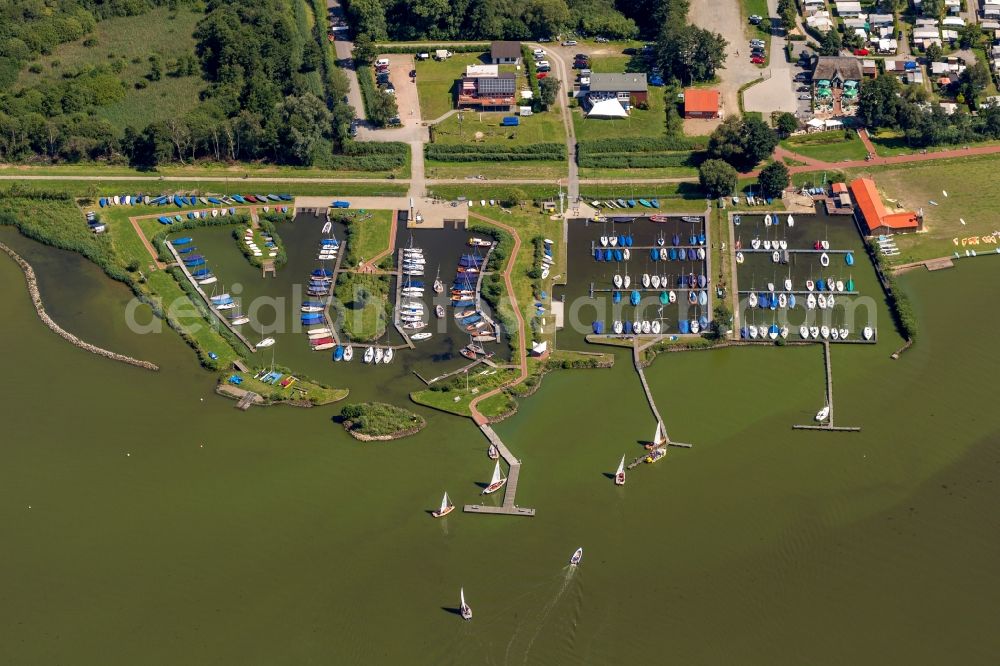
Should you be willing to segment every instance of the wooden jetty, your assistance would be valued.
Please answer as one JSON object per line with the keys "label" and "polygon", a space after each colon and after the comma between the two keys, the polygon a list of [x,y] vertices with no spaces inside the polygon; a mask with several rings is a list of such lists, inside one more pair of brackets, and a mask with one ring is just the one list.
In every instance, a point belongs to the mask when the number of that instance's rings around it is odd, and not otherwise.
{"label": "wooden jetty", "polygon": [[852,427],[834,426],[834,419],[833,386],[830,346],[829,341],[823,341],[825,369],[827,404],[829,408],[829,413],[826,423],[814,425],[793,425],[793,429],[800,430],[817,430],[850,432],[858,432],[862,429],[859,427]]}
{"label": "wooden jetty", "polygon": [[742,248],[735,250],[744,254],[753,253],[772,254],[776,251],[782,253],[786,252],[790,254],[821,254],[825,253],[829,255],[834,254],[853,254],[855,250],[837,250],[831,249],[827,250],[805,249],[797,249],[789,248],[787,249],[773,248],[767,249],[760,248],[756,249],[752,248]]}
{"label": "wooden jetty", "polygon": [[[393,324],[397,331],[403,339],[407,348],[414,349],[415,345],[407,332],[402,326],[400,319],[399,305],[402,299],[403,279],[403,271],[401,269],[394,272],[396,276],[396,295],[393,310]],[[403,247],[397,251],[397,266],[402,266],[404,254]]]}
{"label": "wooden jetty", "polygon": [[330,329],[335,345],[340,345],[341,343],[334,321],[330,314],[330,308],[332,304],[339,272],[340,272],[343,260],[346,255],[346,250],[347,242],[345,238],[338,247],[337,258],[332,273],[331,287],[330,292],[324,300],[324,308],[323,312],[326,325]]}
{"label": "wooden jetty", "polygon": [[416,371],[413,371],[415,375],[428,386],[439,381],[461,374],[470,370],[480,364],[491,364],[495,367],[496,365],[484,358],[477,358],[476,360],[453,371],[440,375],[428,380],[423,377]]}
{"label": "wooden jetty", "polygon": [[213,305],[210,298],[201,287],[190,272],[171,242],[167,241],[165,244],[176,261],[177,265],[195,290],[202,298],[211,313],[243,343],[252,352],[256,352],[256,347],[218,310]]}
{"label": "wooden jetty", "polygon": [[[671,446],[676,446],[684,448],[693,448],[692,444],[676,443],[671,441],[663,420],[657,408],[647,381],[645,376],[640,357],[640,352],[644,349],[657,342],[665,336],[662,336],[658,339],[654,339],[641,348],[637,339],[633,345],[633,358],[634,366],[638,374],[650,408],[665,437],[665,441],[661,444],[652,450],[656,450]],[[651,452],[651,449],[635,459],[628,465],[628,469],[632,469],[640,464]]]}
{"label": "wooden jetty", "polygon": [[808,296],[808,294],[821,295],[860,295],[859,291],[832,291],[825,290],[821,291],[817,290],[813,291],[803,290],[791,290],[789,291],[776,289],[772,291],[765,289],[759,289],[755,290],[741,290],[737,293],[741,295],[748,295],[752,293],[778,294],[782,293]]}
{"label": "wooden jetty", "polygon": [[463,511],[469,513],[522,516],[533,517],[536,509],[519,507],[514,503],[516,494],[521,463],[507,448],[489,424],[484,424],[479,427],[488,440],[495,446],[504,460],[510,466],[504,491],[504,499],[501,506],[487,506],[476,504],[467,504],[463,507]]}
{"label": "wooden jetty", "polygon": [[252,405],[262,401],[262,398],[256,392],[246,391],[239,399],[235,408],[245,411],[249,409]]}

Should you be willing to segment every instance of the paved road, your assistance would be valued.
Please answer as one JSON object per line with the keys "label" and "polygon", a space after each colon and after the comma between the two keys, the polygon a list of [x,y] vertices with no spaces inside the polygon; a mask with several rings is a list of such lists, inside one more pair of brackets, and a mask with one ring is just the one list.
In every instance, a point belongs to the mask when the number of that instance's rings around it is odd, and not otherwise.
{"label": "paved road", "polygon": [[[565,129],[565,140],[567,152],[568,171],[567,186],[568,192],[567,197],[571,204],[579,199],[579,175],[576,154],[576,144],[575,131],[571,110],[568,104],[568,91],[572,89],[573,70],[567,65],[567,61],[577,52],[582,52],[576,47],[564,47],[557,44],[551,43],[544,45],[547,54],[547,58],[554,67],[561,84],[557,97]],[[542,48],[543,44],[529,43],[530,48]]]}
{"label": "paved road", "polygon": [[[357,78],[354,62],[352,58],[353,52],[353,41],[334,41],[336,57],[348,80],[348,103],[355,109],[355,117],[365,120],[366,116],[363,100]],[[347,21],[339,0],[327,0],[327,6],[330,16],[342,19],[346,26]]]}
{"label": "paved road", "polygon": [[717,87],[721,93],[725,115],[739,115],[738,91],[744,85],[764,75],[763,71],[749,61],[749,44],[745,29],[746,25],[741,12],[740,0],[722,0],[718,2],[705,1],[692,3],[689,13],[689,19],[694,25],[722,34],[729,43],[725,67],[718,72],[720,82]]}

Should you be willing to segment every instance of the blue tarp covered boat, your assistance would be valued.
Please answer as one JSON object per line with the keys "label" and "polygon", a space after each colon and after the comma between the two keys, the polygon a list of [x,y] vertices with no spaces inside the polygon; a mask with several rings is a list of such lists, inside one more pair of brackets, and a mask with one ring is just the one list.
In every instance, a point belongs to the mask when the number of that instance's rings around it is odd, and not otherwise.
{"label": "blue tarp covered boat", "polygon": [[680,248],[678,252],[678,256],[681,261],[683,261],[687,259],[687,252],[685,248]]}
{"label": "blue tarp covered boat", "polygon": [[614,257],[617,262],[623,261],[623,255],[624,257],[622,250],[618,249],[614,249]]}
{"label": "blue tarp covered boat", "polygon": [[668,258],[672,261],[677,260],[678,256],[677,250],[674,248],[670,248],[668,252]]}
{"label": "blue tarp covered boat", "polygon": [[707,282],[706,276],[702,274],[697,277],[698,287],[703,288],[706,286]]}
{"label": "blue tarp covered boat", "polygon": [[678,324],[678,329],[681,334],[686,334],[690,332],[690,326],[688,320],[681,320]]}
{"label": "blue tarp covered boat", "polygon": [[186,266],[190,267],[194,267],[203,265],[207,262],[202,258],[199,259],[191,260],[192,261],[186,260],[185,261]]}
{"label": "blue tarp covered boat", "polygon": [[197,248],[193,246],[183,248],[179,250],[178,251],[179,254],[184,255],[196,250]]}
{"label": "blue tarp covered boat", "polygon": [[630,302],[633,306],[638,305],[641,299],[641,293],[637,290],[632,290],[630,297]]}
{"label": "blue tarp covered boat", "polygon": [[678,234],[674,234],[672,238],[672,244],[677,247],[680,243],[680,238]]}
{"label": "blue tarp covered boat", "polygon": [[107,199],[105,198],[100,198],[99,201],[99,205],[101,208],[106,207],[107,203]]}
{"label": "blue tarp covered boat", "polygon": [[325,269],[317,269],[312,271],[312,276],[325,277],[330,277],[333,275],[332,271]]}
{"label": "blue tarp covered boat", "polygon": [[461,301],[452,301],[451,305],[455,308],[465,308],[473,306],[475,302],[472,300],[465,300]]}
{"label": "blue tarp covered boat", "polygon": [[594,256],[596,261],[603,261],[604,254],[600,248],[594,250]]}
{"label": "blue tarp covered boat", "polygon": [[[475,323],[482,320],[482,316],[478,314],[475,314],[468,317],[459,320],[462,325],[467,325]],[[542,311],[544,312],[544,308]]]}
{"label": "blue tarp covered boat", "polygon": [[211,275],[211,271],[206,268],[202,268],[191,273],[193,277],[198,278],[207,277]]}
{"label": "blue tarp covered boat", "polygon": [[334,361],[339,361],[343,360],[344,350],[343,346],[339,345],[335,347],[333,352],[332,357]]}
{"label": "blue tarp covered boat", "polygon": [[652,260],[654,261],[658,261],[659,259],[659,253],[658,249],[654,248],[650,250],[650,255]]}
{"label": "blue tarp covered boat", "polygon": [[613,300],[613,303],[618,304],[621,300],[622,296],[620,291],[614,291],[612,296]]}
{"label": "blue tarp covered boat", "polygon": [[604,255],[605,261],[612,261],[613,259],[613,252],[611,249],[608,249],[604,250]]}
{"label": "blue tarp covered boat", "polygon": [[165,225],[168,225],[173,223],[173,219],[166,217],[162,216],[158,218],[158,222]]}
{"label": "blue tarp covered boat", "polygon": [[604,325],[602,321],[594,321],[592,325],[593,332],[596,334],[602,334],[604,329]]}
{"label": "blue tarp covered boat", "polygon": [[292,195],[288,194],[278,194],[279,198],[284,201],[289,201],[293,199]]}

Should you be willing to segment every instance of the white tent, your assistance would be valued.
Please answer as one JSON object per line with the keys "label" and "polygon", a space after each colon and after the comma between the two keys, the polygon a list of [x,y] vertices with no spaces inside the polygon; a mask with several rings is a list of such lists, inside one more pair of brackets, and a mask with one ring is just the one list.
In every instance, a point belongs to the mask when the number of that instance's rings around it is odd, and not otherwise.
{"label": "white tent", "polygon": [[809,120],[806,124],[810,127],[818,129],[825,127],[825,124],[823,120],[815,118]]}
{"label": "white tent", "polygon": [[591,108],[586,117],[621,118],[625,118],[629,115],[617,99],[604,99],[593,104]]}
{"label": "white tent", "polygon": [[827,119],[824,124],[827,129],[832,129],[839,128],[843,127],[843,122],[835,119]]}

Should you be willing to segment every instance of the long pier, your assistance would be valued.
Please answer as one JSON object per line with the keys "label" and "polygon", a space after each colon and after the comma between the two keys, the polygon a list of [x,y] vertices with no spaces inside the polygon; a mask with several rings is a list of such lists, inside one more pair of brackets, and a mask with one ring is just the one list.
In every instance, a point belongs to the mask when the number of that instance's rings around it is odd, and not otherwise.
{"label": "long pier", "polygon": [[252,352],[256,353],[256,347],[213,305],[210,298],[201,287],[190,272],[176,249],[169,240],[165,244],[174,258],[176,263],[197,293],[202,297],[206,305],[215,317],[239,339]]}
{"label": "long pier", "polygon": [[776,248],[772,247],[771,249],[766,249],[760,248],[756,249],[752,248],[740,248],[735,251],[746,254],[753,253],[771,254],[774,252],[786,252],[790,254],[853,254],[854,250],[840,250],[794,249],[790,248],[786,249]]}
{"label": "long pier", "polygon": [[[633,363],[640,380],[650,408],[664,437],[664,441],[655,446],[653,450],[664,448],[670,446],[676,446],[684,448],[692,448],[693,444],[677,443],[671,441],[663,420],[656,405],[650,388],[646,379],[640,357],[640,352],[666,337],[662,335],[641,347],[637,339],[633,344]],[[628,469],[632,469],[639,464],[649,455],[650,450],[635,459],[628,465]]]}
{"label": "long pier", "polygon": [[825,424],[813,425],[793,425],[793,429],[804,430],[820,430],[850,432],[857,432],[862,429],[859,427],[839,427],[834,425],[833,381],[832,376],[831,353],[829,341],[823,341],[826,387],[826,398],[829,409],[828,417]]}
{"label": "long pier", "polygon": [[509,472],[505,486],[504,499],[501,506],[487,506],[476,504],[466,504],[463,508],[463,512],[472,513],[522,516],[531,517],[535,516],[535,509],[518,507],[514,502],[516,494],[521,464],[519,460],[512,454],[492,428],[487,424],[483,424],[479,427],[486,437],[497,449],[502,457],[509,467]]}
{"label": "long pier", "polygon": [[338,246],[337,258],[332,273],[330,292],[324,301],[324,318],[334,340],[334,344],[339,346],[341,344],[339,335],[333,319],[330,314],[330,307],[333,301],[335,290],[343,259],[346,254],[347,239],[346,239]]}
{"label": "long pier", "polygon": [[[403,278],[403,272],[401,268],[395,272],[396,278],[396,296],[393,309],[393,324],[397,331],[403,339],[407,348],[412,349],[416,347],[401,323],[399,307],[402,300]],[[402,267],[404,251],[401,247],[397,252],[397,266]]]}

